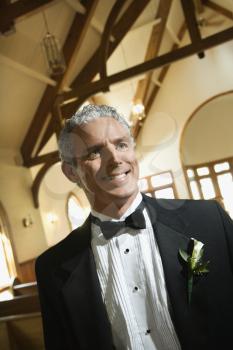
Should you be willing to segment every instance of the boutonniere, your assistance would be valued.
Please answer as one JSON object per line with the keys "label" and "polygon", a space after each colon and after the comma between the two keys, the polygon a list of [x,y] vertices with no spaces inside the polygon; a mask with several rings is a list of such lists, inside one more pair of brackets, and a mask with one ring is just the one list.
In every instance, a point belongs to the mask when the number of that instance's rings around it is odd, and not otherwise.
{"label": "boutonniere", "polygon": [[186,264],[188,280],[188,301],[190,305],[191,300],[193,285],[195,275],[196,276],[200,276],[209,272],[208,265],[209,265],[209,261],[204,262],[202,259],[204,251],[204,244],[201,242],[192,238],[191,238],[189,247],[187,252],[181,249],[179,249],[179,253],[181,257]]}

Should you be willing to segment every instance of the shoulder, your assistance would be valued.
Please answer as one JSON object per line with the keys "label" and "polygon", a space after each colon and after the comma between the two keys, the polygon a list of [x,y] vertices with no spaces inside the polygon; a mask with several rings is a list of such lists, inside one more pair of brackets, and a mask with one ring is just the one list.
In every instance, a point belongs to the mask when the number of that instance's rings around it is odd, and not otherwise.
{"label": "shoulder", "polygon": [[74,230],[66,237],[62,240],[45,251],[39,256],[37,258],[35,264],[36,273],[39,274],[41,270],[49,272],[50,269],[55,269],[68,259],[69,259],[74,255],[82,251],[88,246],[90,238],[91,233],[90,226],[90,222],[89,217],[84,224],[80,227]]}
{"label": "shoulder", "polygon": [[220,211],[225,211],[219,207],[221,206],[214,200],[201,200],[179,199],[157,199],[153,198],[143,195],[144,199],[148,206],[155,214],[158,220],[164,221],[168,220],[172,220],[177,222],[179,219],[191,222],[199,220],[210,220],[213,222],[220,219]]}
{"label": "shoulder", "polygon": [[160,199],[152,198],[148,196],[143,194],[143,197],[147,204],[154,206],[156,210],[157,209],[165,212],[166,211],[174,211],[178,213],[186,212],[190,210],[204,210],[202,209],[208,210],[206,209],[212,210],[217,208],[218,204],[215,200],[203,200],[181,199]]}

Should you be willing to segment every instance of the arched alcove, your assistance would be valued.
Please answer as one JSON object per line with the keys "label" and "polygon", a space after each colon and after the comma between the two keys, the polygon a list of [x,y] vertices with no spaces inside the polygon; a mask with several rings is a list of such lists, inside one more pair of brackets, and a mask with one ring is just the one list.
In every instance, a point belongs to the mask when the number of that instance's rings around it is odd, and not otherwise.
{"label": "arched alcove", "polygon": [[70,224],[71,229],[73,230],[82,225],[87,217],[87,211],[85,211],[85,208],[83,208],[82,204],[78,197],[72,192],[68,195],[66,207],[67,207],[67,217]]}
{"label": "arched alcove", "polygon": [[77,197],[86,218],[90,210],[88,201],[83,190],[79,188],[76,184],[69,181],[62,172],[60,161],[50,167],[44,176],[40,186],[39,195],[40,211],[45,234],[48,246],[52,246],[68,235],[72,228],[67,216],[67,199],[72,192]]}
{"label": "arched alcove", "polygon": [[189,187],[191,197],[195,199],[203,198],[204,199],[216,199],[225,206],[226,210],[233,216],[233,139],[232,135],[233,125],[232,111],[233,99],[233,90],[216,96],[207,101],[197,108],[190,117],[185,126],[182,135],[180,145],[180,151],[181,159],[186,177]]}

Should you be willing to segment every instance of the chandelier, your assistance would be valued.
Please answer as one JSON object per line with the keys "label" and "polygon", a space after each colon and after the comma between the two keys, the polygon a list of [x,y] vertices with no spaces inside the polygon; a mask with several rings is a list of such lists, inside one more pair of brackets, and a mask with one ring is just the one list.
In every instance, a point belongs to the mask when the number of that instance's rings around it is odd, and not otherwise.
{"label": "chandelier", "polygon": [[46,30],[46,34],[42,40],[42,45],[47,64],[48,66],[49,74],[53,76],[55,75],[59,75],[63,74],[66,68],[66,66],[63,54],[58,41],[56,37],[52,34],[49,31],[48,25],[45,14],[46,13],[42,12]]}

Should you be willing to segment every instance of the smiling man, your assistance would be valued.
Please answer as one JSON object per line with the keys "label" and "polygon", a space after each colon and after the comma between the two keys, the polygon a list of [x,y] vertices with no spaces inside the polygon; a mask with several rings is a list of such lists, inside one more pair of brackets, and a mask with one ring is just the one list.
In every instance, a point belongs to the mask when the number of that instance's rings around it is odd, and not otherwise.
{"label": "smiling man", "polygon": [[[134,142],[131,136],[129,127],[125,120],[113,107],[105,106],[87,105],[67,121],[60,135],[59,144],[63,172],[69,180],[75,183],[83,189],[90,203],[91,213],[83,226],[71,232],[65,239],[42,254],[36,261],[36,270],[43,322],[46,350],[53,350],[127,350],[182,350],[226,349],[225,344],[233,343],[233,304],[232,300],[233,290],[233,225],[231,219],[215,201],[156,200],[141,194],[138,188],[138,164],[134,151]],[[192,267],[194,254],[196,270]],[[198,256],[196,251],[201,248]]]}
{"label": "smiling man", "polygon": [[99,212],[104,213],[113,217],[119,218],[129,206],[135,198],[138,192],[138,164],[134,152],[134,143],[127,125],[122,118],[121,123],[116,119],[102,116],[102,117],[77,126],[73,130],[73,151],[75,155],[74,165],[70,166],[68,162],[63,162],[62,169],[66,176],[72,181],[80,184],[84,190],[90,202],[92,208]]}

